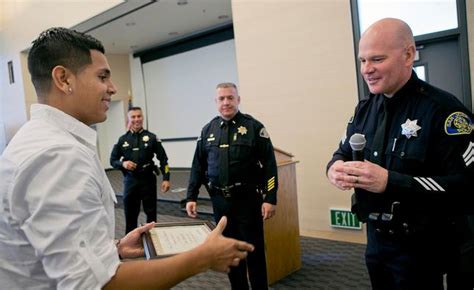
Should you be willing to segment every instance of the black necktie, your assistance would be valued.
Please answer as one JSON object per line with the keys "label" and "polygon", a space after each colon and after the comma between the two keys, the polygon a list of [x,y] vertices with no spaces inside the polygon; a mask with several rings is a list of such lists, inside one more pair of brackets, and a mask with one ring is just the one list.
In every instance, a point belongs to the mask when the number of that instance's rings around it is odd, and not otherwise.
{"label": "black necktie", "polygon": [[139,158],[139,133],[135,132],[133,133],[132,134],[133,139],[132,148],[132,161],[138,164]]}
{"label": "black necktie", "polygon": [[219,180],[220,186],[224,187],[229,185],[229,125],[228,121],[223,121],[221,127],[221,132],[219,146],[219,159],[220,157]]}
{"label": "black necktie", "polygon": [[374,136],[372,147],[372,152],[371,161],[377,164],[381,165],[384,161],[384,152],[386,141],[386,132],[388,116],[387,102],[388,101],[386,96],[380,96],[384,98],[382,103],[383,109],[380,114],[379,119],[378,126]]}

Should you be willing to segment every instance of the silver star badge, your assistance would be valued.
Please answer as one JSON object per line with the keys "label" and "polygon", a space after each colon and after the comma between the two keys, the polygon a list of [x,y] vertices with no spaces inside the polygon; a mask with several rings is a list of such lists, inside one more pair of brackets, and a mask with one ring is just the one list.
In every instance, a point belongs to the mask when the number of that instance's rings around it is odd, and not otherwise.
{"label": "silver star badge", "polygon": [[407,119],[405,123],[401,125],[402,131],[402,135],[404,135],[409,139],[412,137],[417,137],[417,131],[421,129],[421,127],[417,125],[417,120],[413,120]]}

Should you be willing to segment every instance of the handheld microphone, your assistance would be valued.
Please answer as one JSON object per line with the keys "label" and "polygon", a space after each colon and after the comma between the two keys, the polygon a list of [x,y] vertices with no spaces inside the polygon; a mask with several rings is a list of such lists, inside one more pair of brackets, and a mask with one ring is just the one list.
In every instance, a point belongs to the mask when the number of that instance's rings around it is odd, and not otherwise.
{"label": "handheld microphone", "polygon": [[364,157],[363,150],[366,144],[366,140],[364,135],[362,134],[356,133],[351,136],[349,140],[349,144],[352,149],[352,160],[355,161],[364,161]]}

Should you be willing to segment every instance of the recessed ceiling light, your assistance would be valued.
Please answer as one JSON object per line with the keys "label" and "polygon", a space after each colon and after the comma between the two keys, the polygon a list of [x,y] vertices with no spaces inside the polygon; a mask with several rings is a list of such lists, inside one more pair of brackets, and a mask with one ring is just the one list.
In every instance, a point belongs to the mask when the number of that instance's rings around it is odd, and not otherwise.
{"label": "recessed ceiling light", "polygon": [[217,17],[219,18],[217,19],[221,19],[220,20],[229,18],[229,16],[227,15],[221,15]]}
{"label": "recessed ceiling light", "polygon": [[129,27],[134,26],[137,24],[134,22],[127,22],[125,25]]}
{"label": "recessed ceiling light", "polygon": [[178,0],[177,3],[177,5],[182,6],[183,5],[187,5],[188,3],[188,1],[186,0]]}

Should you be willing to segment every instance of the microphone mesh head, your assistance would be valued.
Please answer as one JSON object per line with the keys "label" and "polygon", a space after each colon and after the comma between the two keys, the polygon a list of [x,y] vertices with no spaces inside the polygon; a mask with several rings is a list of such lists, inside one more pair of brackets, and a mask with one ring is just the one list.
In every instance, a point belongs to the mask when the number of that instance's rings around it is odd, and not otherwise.
{"label": "microphone mesh head", "polygon": [[364,149],[366,142],[365,136],[363,134],[355,133],[350,137],[349,144],[353,151],[360,151]]}

